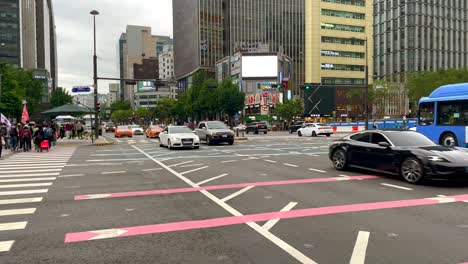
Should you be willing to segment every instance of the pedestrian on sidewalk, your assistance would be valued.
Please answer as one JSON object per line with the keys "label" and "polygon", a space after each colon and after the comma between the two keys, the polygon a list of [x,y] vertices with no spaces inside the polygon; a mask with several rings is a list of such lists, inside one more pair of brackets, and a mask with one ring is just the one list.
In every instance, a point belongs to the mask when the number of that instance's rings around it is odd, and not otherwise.
{"label": "pedestrian on sidewalk", "polygon": [[66,137],[69,141],[70,140],[72,135],[71,132],[72,134],[72,124],[71,126],[70,122],[67,122],[65,126],[65,129]]}
{"label": "pedestrian on sidewalk", "polygon": [[13,125],[10,129],[9,133],[10,139],[10,147],[12,152],[16,151],[16,150],[18,146],[18,137],[19,135],[18,130],[16,125]]}
{"label": "pedestrian on sidewalk", "polygon": [[27,152],[31,150],[31,145],[32,135],[28,126],[24,126],[20,133],[20,138],[22,142],[23,149],[26,153]]}
{"label": "pedestrian on sidewalk", "polygon": [[46,124],[45,126],[44,124],[44,140],[47,140],[49,144],[49,149],[51,149],[53,137],[54,134],[53,129]]}
{"label": "pedestrian on sidewalk", "polygon": [[59,127],[60,133],[60,139],[63,139],[65,136],[65,129],[64,124],[60,124],[60,129]]}
{"label": "pedestrian on sidewalk", "polygon": [[76,125],[76,129],[78,134],[78,137],[80,140],[83,139],[83,124],[82,126],[81,122],[77,121]]}
{"label": "pedestrian on sidewalk", "polygon": [[6,124],[0,123],[0,159],[2,159],[2,150],[3,148],[6,144],[5,140],[6,132]]}

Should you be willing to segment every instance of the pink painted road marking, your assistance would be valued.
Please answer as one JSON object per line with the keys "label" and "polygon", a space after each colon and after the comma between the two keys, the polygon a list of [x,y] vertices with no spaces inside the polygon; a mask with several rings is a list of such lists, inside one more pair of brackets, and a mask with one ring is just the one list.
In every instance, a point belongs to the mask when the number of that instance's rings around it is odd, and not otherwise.
{"label": "pink painted road marking", "polygon": [[246,183],[234,184],[222,185],[208,186],[193,188],[181,188],[177,189],[157,190],[139,191],[129,192],[125,192],[102,194],[80,195],[75,196],[74,199],[78,200],[103,199],[108,198],[129,197],[142,196],[157,195],[170,194],[191,192],[195,192],[205,190],[235,189],[239,188],[239,189],[252,186],[273,186],[282,185],[303,184],[310,183],[333,182],[340,181],[357,180],[376,179],[382,177],[374,176],[355,176],[351,177],[343,177],[321,178],[311,179],[291,180],[281,181],[259,182]]}
{"label": "pink painted road marking", "polygon": [[272,212],[239,216],[235,216],[202,220],[189,221],[150,225],[119,228],[72,233],[67,233],[65,237],[65,243],[119,237],[135,236],[140,235],[170,232],[217,227],[240,224],[251,222],[269,221],[275,219],[288,219],[315,216],[336,214],[341,213],[366,211],[427,205],[446,203],[460,202],[468,199],[468,194],[463,195],[449,196],[442,199],[439,197],[407,200],[403,200],[380,202],[357,204],[333,206],[317,208],[303,209],[279,212]]}

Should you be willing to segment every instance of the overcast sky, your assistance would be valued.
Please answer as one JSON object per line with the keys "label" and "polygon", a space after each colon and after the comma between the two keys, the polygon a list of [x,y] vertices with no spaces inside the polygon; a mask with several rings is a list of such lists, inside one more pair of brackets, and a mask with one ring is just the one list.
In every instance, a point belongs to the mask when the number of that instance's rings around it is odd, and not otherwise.
{"label": "overcast sky", "polygon": [[[93,45],[92,16],[88,13],[95,8],[101,13],[96,17],[97,37],[98,76],[105,77],[118,77],[117,64],[117,49],[118,39],[125,30],[126,25],[132,25],[151,26],[153,35],[168,35],[172,37],[172,0],[80,0],[76,1],[64,0],[54,0],[55,21],[57,32],[58,73],[58,85],[69,89],[73,86],[90,85],[94,82],[92,78],[93,70],[92,65]],[[100,80],[98,84],[100,93],[108,93],[108,82]]]}

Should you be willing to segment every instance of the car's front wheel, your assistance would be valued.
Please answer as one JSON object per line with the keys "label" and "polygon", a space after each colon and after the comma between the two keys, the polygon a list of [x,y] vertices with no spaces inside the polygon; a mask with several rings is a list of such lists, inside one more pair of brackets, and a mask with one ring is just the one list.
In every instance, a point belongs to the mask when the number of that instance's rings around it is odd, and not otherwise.
{"label": "car's front wheel", "polygon": [[212,140],[210,136],[207,136],[206,139],[207,145],[212,145],[213,141],[212,143]]}
{"label": "car's front wheel", "polygon": [[172,141],[168,140],[167,147],[170,151],[172,149],[171,142]]}
{"label": "car's front wheel", "polygon": [[302,137],[302,135],[301,131],[298,131],[298,136],[301,137]]}
{"label": "car's front wheel", "polygon": [[310,136],[314,137],[317,137],[317,135],[315,131],[312,131],[312,135]]}
{"label": "car's front wheel", "polygon": [[339,149],[335,151],[332,156],[332,161],[335,168],[336,169],[341,171],[342,170],[346,169],[347,165],[347,162],[345,150]]}
{"label": "car's front wheel", "polygon": [[423,180],[424,176],[424,171],[420,161],[417,159],[413,157],[409,157],[402,162],[400,170],[400,173],[404,180],[409,183],[414,184],[420,183]]}

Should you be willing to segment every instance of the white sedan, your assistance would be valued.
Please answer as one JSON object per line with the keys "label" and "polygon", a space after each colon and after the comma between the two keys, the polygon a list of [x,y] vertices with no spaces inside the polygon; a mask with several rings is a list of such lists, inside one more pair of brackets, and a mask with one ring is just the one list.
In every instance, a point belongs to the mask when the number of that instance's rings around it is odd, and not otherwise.
{"label": "white sedan", "polygon": [[298,136],[310,136],[315,137],[319,135],[325,135],[328,137],[333,134],[333,128],[327,125],[318,123],[308,123],[303,125],[297,132]]}
{"label": "white sedan", "polygon": [[194,133],[190,128],[183,126],[168,126],[161,132],[159,136],[160,140],[160,147],[168,147],[168,149],[189,147],[190,148],[199,149],[200,145],[200,141],[199,136]]}
{"label": "white sedan", "polygon": [[143,135],[144,130],[141,126],[137,125],[131,125],[130,127],[133,133],[133,135]]}

